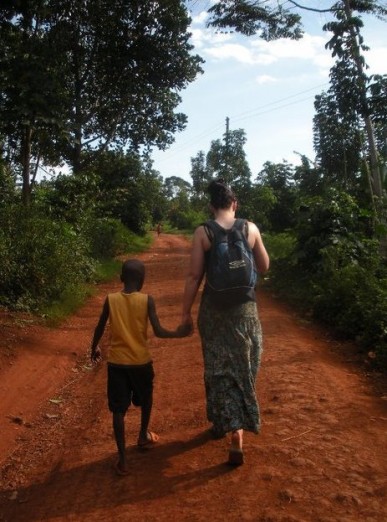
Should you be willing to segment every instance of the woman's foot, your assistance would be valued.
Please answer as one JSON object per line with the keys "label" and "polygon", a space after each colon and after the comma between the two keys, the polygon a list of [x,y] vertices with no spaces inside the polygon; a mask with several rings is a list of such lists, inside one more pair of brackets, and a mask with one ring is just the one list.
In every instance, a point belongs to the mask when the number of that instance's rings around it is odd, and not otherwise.
{"label": "woman's foot", "polygon": [[244,430],[240,429],[232,432],[231,439],[231,449],[240,450],[242,450],[243,444],[243,431]]}
{"label": "woman's foot", "polygon": [[236,430],[232,432],[231,441],[231,447],[229,451],[229,455],[228,464],[235,466],[239,466],[244,463],[243,444],[243,431],[241,428],[240,430]]}

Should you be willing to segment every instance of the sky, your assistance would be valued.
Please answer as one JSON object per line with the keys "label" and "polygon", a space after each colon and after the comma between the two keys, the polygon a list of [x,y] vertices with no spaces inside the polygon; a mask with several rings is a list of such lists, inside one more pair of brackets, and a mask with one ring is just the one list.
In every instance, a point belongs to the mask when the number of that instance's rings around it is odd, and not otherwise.
{"label": "sky", "polygon": [[[178,176],[190,182],[191,159],[200,151],[207,153],[213,140],[223,139],[228,116],[230,130],[244,129],[247,140],[244,149],[254,180],[266,161],[279,163],[285,160],[295,165],[300,164],[300,153],[314,161],[313,136],[314,97],[329,88],[329,69],[334,63],[329,51],[324,48],[331,35],[321,30],[323,25],[331,19],[328,15],[305,11],[302,15],[304,27],[304,38],[298,41],[284,40],[266,42],[257,36],[247,37],[235,34],[217,34],[214,29],[206,28],[207,13],[200,10],[212,2],[198,0],[191,14],[191,42],[194,46],[193,52],[201,56],[206,62],[202,65],[204,72],[181,93],[182,102],[176,110],[187,115],[188,123],[185,130],[176,135],[175,143],[165,151],[154,151],[152,157],[154,162],[153,166],[163,177]],[[387,74],[387,24],[369,16],[363,19],[364,25],[362,32],[364,42],[370,49],[365,55],[369,74]],[[324,0],[317,0],[312,3],[314,7],[326,8],[332,4]]]}

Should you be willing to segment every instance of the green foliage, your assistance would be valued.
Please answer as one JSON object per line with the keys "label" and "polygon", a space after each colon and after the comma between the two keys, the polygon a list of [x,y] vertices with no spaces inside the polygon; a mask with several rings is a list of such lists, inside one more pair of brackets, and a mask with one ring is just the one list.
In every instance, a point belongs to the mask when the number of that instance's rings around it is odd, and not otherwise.
{"label": "green foliage", "polygon": [[193,53],[188,28],[190,20],[183,2],[179,0],[136,2],[124,2],[117,0],[100,0],[80,2],[76,0],[59,0],[55,2],[7,2],[0,7],[0,133],[4,138],[12,165],[22,174],[24,203],[29,203],[36,167],[39,163],[58,166],[63,160],[70,165],[75,173],[83,172],[90,164],[90,151],[104,151],[109,148],[138,150],[141,146],[162,148],[173,142],[173,134],[185,127],[187,116],[175,111],[181,101],[180,93],[201,71],[201,58]]}
{"label": "green foliage", "polygon": [[57,327],[65,318],[74,313],[85,303],[86,299],[94,294],[94,288],[90,285],[82,284],[80,283],[75,286],[69,286],[65,288],[58,300],[51,301],[39,308],[39,314],[44,317],[47,325],[53,327]]}
{"label": "green foliage", "polygon": [[98,283],[110,281],[120,273],[122,264],[122,261],[116,258],[112,259],[97,260],[94,273],[94,280]]}
{"label": "green foliage", "polygon": [[[271,273],[271,283],[274,288],[305,312],[328,327],[335,334],[345,338],[354,340],[366,351],[376,352],[376,364],[380,364],[387,359],[387,269],[379,253],[379,244],[377,240],[367,238],[364,232],[364,222],[358,219],[362,213],[352,198],[346,194],[331,191],[329,199],[318,198],[298,229],[295,243],[287,238],[288,255],[281,258],[271,239],[267,242],[269,251],[273,250],[273,267]],[[279,244],[284,239],[280,235]]]}
{"label": "green foliage", "polygon": [[169,221],[171,226],[179,229],[186,230],[194,230],[198,226],[208,219],[208,216],[203,212],[193,210],[189,208],[185,210],[179,207],[175,207],[177,208],[172,208],[168,216]]}
{"label": "green foliage", "polygon": [[87,254],[88,244],[82,241],[77,235],[69,224],[62,222],[55,222],[33,209],[29,210],[15,207],[0,215],[2,234],[0,240],[0,300],[2,304],[13,309],[37,309],[44,304],[54,300],[58,300],[67,288],[75,287],[92,276],[93,264]]}
{"label": "green foliage", "polygon": [[[45,319],[47,324],[53,327],[58,326],[64,319],[77,310],[83,305],[86,299],[95,293],[96,289],[92,284],[78,284],[77,286],[66,288],[62,294],[59,300],[51,302],[41,308],[40,313]],[[107,260],[96,261],[93,276],[93,281],[100,283],[110,281],[120,273],[122,262],[117,259],[107,259]]]}
{"label": "green foliage", "polygon": [[244,129],[237,129],[226,132],[224,136],[224,143],[219,139],[211,142],[211,145],[206,157],[206,172],[210,179],[215,178],[221,178],[239,192],[238,188],[242,187],[249,184],[251,173],[246,157],[244,146],[246,143],[246,137]]}
{"label": "green foliage", "polygon": [[296,244],[296,239],[295,235],[289,232],[282,232],[284,233],[272,234],[264,233],[263,240],[270,257],[271,263],[275,263],[280,260],[285,260],[291,258],[294,252]]}
{"label": "green foliage", "polygon": [[90,247],[89,253],[93,259],[105,260],[127,253],[134,253],[142,250],[149,245],[150,235],[140,238],[126,227],[118,220],[111,218],[103,218],[90,221],[86,226],[83,232],[84,236],[88,239]]}
{"label": "green foliage", "polygon": [[[296,217],[298,200],[296,186],[294,179],[294,167],[285,161],[282,163],[275,164],[271,162],[266,162],[263,167],[262,171],[258,174],[257,180],[258,184],[261,188],[261,195],[266,197],[264,202],[266,206],[268,223],[271,231],[280,232],[294,226],[296,222]],[[265,192],[262,191],[265,187]]]}
{"label": "green foliage", "polygon": [[265,40],[270,41],[279,38],[287,38],[298,39],[302,36],[301,23],[301,17],[292,10],[286,9],[282,4],[270,5],[265,1],[252,2],[247,0],[222,0],[214,3],[208,11],[211,15],[210,24],[216,28],[234,30],[248,36],[258,34]]}
{"label": "green foliage", "polygon": [[0,155],[0,207],[3,207],[7,204],[14,203],[17,197],[15,178],[11,171],[4,161],[3,162]]}

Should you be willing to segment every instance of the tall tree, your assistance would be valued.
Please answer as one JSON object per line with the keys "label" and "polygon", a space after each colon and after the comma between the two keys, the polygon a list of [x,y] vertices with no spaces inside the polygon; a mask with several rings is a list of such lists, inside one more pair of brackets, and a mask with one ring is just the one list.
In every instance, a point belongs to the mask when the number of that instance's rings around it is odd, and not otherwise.
{"label": "tall tree", "polygon": [[185,127],[186,115],[174,112],[181,100],[179,93],[200,73],[200,58],[192,54],[188,30],[189,18],[181,0],[148,1],[143,3],[137,0],[33,0],[19,3],[5,1],[0,8],[0,132],[4,133],[14,160],[23,165],[23,192],[28,200],[31,184],[30,164],[42,156],[53,158],[53,154],[70,164],[75,172],[81,172],[87,165],[89,158],[88,151],[128,147],[136,151],[143,147],[164,147],[173,141],[173,134]]}
{"label": "tall tree", "polygon": [[12,164],[22,179],[22,191],[24,203],[28,204],[42,154],[45,160],[56,163],[60,160],[56,154],[52,134],[60,134],[64,108],[62,96],[62,81],[56,73],[58,69],[58,57],[51,47],[47,35],[47,26],[43,15],[46,2],[42,0],[17,3],[5,0],[0,7],[0,133],[4,138],[4,157],[8,164]]}
{"label": "tall tree", "polygon": [[237,189],[249,184],[251,173],[246,157],[244,146],[246,142],[246,137],[244,129],[226,130],[223,141],[218,139],[211,142],[211,146],[206,158],[206,168],[210,178],[217,177],[223,178],[225,182],[231,185]]}
{"label": "tall tree", "polygon": [[206,163],[206,159],[204,151],[199,151],[195,157],[191,158],[191,168],[190,175],[192,179],[192,189],[194,201],[195,201],[199,204],[205,199],[206,195],[207,188],[210,181],[210,176],[207,169]]}
{"label": "tall tree", "polygon": [[276,232],[281,232],[289,228],[294,227],[296,221],[297,203],[298,199],[296,187],[294,181],[294,167],[285,161],[277,164],[270,162],[266,162],[257,177],[257,183],[262,186],[270,188],[275,198],[275,202],[270,208],[269,219],[272,229]]}
{"label": "tall tree", "polygon": [[360,15],[371,14],[385,21],[387,14],[387,8],[384,3],[374,0],[339,0],[333,3],[328,8],[320,9],[311,5],[303,5],[292,0],[284,3],[273,3],[262,0],[219,0],[209,9],[210,17],[209,25],[222,29],[230,28],[247,35],[258,34],[266,40],[270,40],[281,37],[298,38],[302,36],[301,25],[303,18],[294,10],[330,13],[335,19],[325,25],[325,29],[332,32],[333,36],[327,45],[332,51],[333,56],[337,56],[339,61],[345,61],[352,64],[356,72],[357,91],[359,95],[359,104],[366,129],[371,167],[372,189],[375,196],[380,199],[383,195],[380,170],[370,105],[367,100],[367,79],[365,73],[365,61],[361,53],[366,50],[360,30],[363,25]]}
{"label": "tall tree", "polygon": [[[387,9],[372,1],[367,0],[354,2],[343,0],[336,5],[335,14],[337,21],[328,22],[323,29],[333,32],[333,36],[326,46],[332,50],[332,55],[337,56],[338,64],[344,64],[348,72],[348,67],[352,69],[353,75],[352,90],[345,89],[346,95],[338,99],[343,103],[351,95],[353,112],[358,113],[363,119],[365,126],[368,142],[368,146],[371,169],[371,186],[373,195],[380,199],[383,195],[379,157],[372,118],[371,109],[367,95],[367,84],[369,80],[365,72],[366,68],[365,60],[362,52],[368,50],[360,31],[363,26],[359,13],[372,13],[382,17],[387,17]],[[343,91],[343,81],[339,81],[335,92]],[[359,12],[358,16],[354,16],[355,11]],[[345,74],[346,79],[350,78]]]}
{"label": "tall tree", "polygon": [[315,103],[316,114],[314,118],[314,146],[318,162],[326,185],[333,183],[339,188],[354,193],[361,177],[362,141],[362,130],[359,119],[353,111],[340,112],[337,97],[329,92],[316,96]]}

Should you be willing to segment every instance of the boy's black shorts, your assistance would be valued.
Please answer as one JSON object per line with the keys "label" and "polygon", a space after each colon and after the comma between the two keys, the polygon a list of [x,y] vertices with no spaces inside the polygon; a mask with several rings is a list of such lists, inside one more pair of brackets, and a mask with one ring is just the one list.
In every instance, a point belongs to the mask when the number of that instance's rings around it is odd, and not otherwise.
{"label": "boy's black shorts", "polygon": [[152,399],[154,374],[153,363],[151,362],[144,365],[136,366],[123,366],[111,364],[107,365],[108,370],[107,389],[109,410],[113,413],[122,413],[124,415],[132,402],[135,406],[140,406]]}

